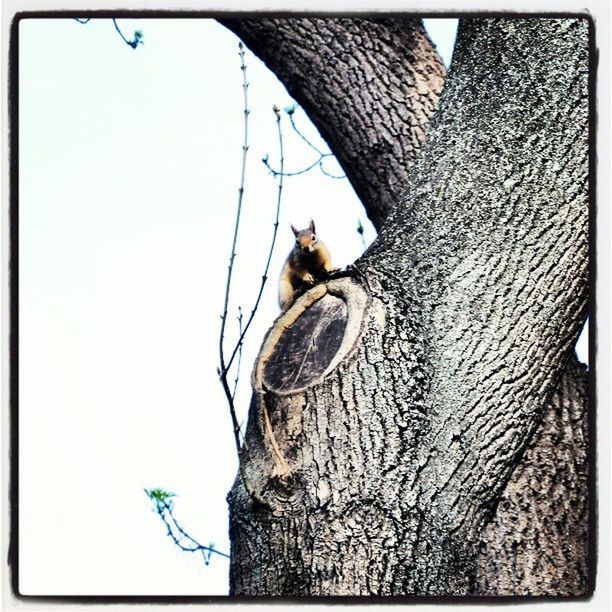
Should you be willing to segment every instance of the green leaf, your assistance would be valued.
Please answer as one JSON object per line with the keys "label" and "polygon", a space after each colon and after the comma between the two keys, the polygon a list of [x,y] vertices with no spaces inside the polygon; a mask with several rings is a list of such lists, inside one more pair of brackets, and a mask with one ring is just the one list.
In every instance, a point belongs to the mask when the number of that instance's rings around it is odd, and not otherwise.
{"label": "green leaf", "polygon": [[151,500],[164,501],[170,498],[176,496],[174,493],[166,491],[161,488],[156,488],[148,490],[145,487],[144,491]]}

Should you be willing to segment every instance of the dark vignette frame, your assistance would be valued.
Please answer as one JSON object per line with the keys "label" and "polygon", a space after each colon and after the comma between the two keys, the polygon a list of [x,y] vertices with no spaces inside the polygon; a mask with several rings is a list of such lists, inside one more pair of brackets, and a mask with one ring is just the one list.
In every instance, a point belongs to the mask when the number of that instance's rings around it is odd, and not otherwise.
{"label": "dark vignette frame", "polygon": [[479,596],[447,597],[443,596],[427,597],[374,596],[306,597],[184,596],[69,596],[24,596],[19,590],[19,367],[19,81],[19,23],[26,19],[115,18],[150,19],[154,18],[195,19],[274,17],[351,17],[372,15],[367,13],[341,12],[320,13],[299,11],[293,12],[245,12],[157,10],[53,11],[23,11],[15,14],[10,25],[8,86],[9,138],[9,232],[9,302],[10,306],[9,354],[9,414],[10,422],[9,445],[9,484],[10,532],[7,562],[9,566],[12,595],[22,601],[74,604],[149,603],[179,604],[208,603],[222,604],[249,603],[279,603],[372,604],[447,603],[492,605],[497,604],[511,604],[532,601],[589,601],[596,587],[598,518],[597,513],[597,444],[596,385],[597,377],[596,358],[597,312],[596,308],[597,256],[596,192],[597,128],[596,90],[599,61],[594,17],[585,12],[514,13],[494,11],[468,12],[376,12],[375,17],[417,16],[423,18],[437,17],[454,18],[494,17],[515,18],[578,18],[587,20],[589,27],[589,247],[589,295],[588,306],[589,332],[588,405],[587,409],[589,514],[587,556],[588,576],[587,595],[578,597],[544,596],[519,596],[499,597]]}

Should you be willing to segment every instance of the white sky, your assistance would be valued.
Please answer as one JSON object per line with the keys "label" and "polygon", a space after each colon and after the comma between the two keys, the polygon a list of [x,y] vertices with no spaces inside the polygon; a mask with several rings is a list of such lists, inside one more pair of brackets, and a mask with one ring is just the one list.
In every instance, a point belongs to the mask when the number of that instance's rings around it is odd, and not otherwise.
{"label": "white sky", "polygon": [[[236,474],[235,450],[225,401],[216,375],[219,320],[237,196],[242,142],[242,92],[236,36],[209,20],[119,20],[126,36],[143,29],[145,44],[134,51],[119,39],[110,20],[94,20],[84,26],[68,19],[22,21],[20,27],[20,312],[20,441],[20,588],[23,594],[107,594],[226,594],[228,562],[216,556],[206,568],[198,557],[180,552],[169,539],[142,488],[159,486],[176,493],[176,516],[194,537],[228,552],[226,495]],[[361,218],[369,243],[375,234],[347,180],[333,180],[315,172],[285,180],[279,237],[262,306],[249,335],[238,402],[240,418],[247,417],[250,369],[261,338],[277,313],[276,280],[293,239],[288,222],[304,227],[312,215],[338,266],[349,264],[363,251],[355,226]],[[237,306],[248,312],[255,297],[270,241],[277,185],[259,160],[266,152],[274,166],[278,149],[272,105],[284,108],[293,102],[273,75],[247,50],[250,108],[250,154],[230,320],[234,333]],[[314,158],[284,122],[286,171],[305,166]],[[427,20],[440,51],[449,62],[456,20]],[[317,133],[300,110],[296,121],[315,140]]]}

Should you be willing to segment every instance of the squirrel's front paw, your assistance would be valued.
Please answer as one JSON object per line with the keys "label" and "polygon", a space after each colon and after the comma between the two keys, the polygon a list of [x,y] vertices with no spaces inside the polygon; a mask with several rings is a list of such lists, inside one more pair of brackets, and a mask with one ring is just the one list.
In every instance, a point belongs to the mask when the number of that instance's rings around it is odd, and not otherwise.
{"label": "squirrel's front paw", "polygon": [[311,273],[307,272],[302,277],[303,282],[310,285],[314,285],[315,284],[315,280],[314,276]]}

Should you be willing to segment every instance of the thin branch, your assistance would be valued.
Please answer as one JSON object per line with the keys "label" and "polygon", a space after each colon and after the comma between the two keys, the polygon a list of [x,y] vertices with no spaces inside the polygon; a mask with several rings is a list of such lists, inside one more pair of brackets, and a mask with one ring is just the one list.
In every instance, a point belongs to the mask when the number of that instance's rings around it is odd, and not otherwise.
{"label": "thin branch", "polygon": [[362,244],[362,245],[364,252],[366,248],[366,244],[364,236],[364,227],[360,218],[359,220],[358,218],[357,231],[360,236]]}
{"label": "thin branch", "polygon": [[[235,399],[235,396],[239,379],[242,357],[242,352],[243,344],[239,339],[239,345],[238,359],[234,383],[234,387],[232,393],[232,399]],[[242,325],[243,315],[241,307],[238,307],[239,314],[237,318],[238,320],[239,334],[239,338],[243,338],[243,332]],[[228,366],[228,369],[231,365],[231,362]]]}
{"label": "thin branch", "polygon": [[[239,42],[239,52],[243,74],[244,120],[244,138],[239,193],[231,252],[229,261],[219,341],[219,364],[218,373],[228,404],[233,427],[234,438],[239,461],[239,469],[244,486],[249,495],[260,504],[270,507],[250,484],[246,472],[243,459],[243,450],[248,448],[243,436],[241,445],[241,428],[237,418],[234,400],[238,383],[240,366],[244,339],[253,320],[260,303],[268,276],[269,269],[276,240],[279,222],[280,206],[282,198],[283,180],[282,173],[279,177],[275,219],[270,247],[256,300],[244,327],[242,326],[243,316],[240,309],[239,322],[239,336],[228,360],[226,361],[224,348],[231,283],[236,253],[236,247],[243,201],[248,145],[248,84],[244,59],[245,54],[243,45]],[[280,111],[275,105],[273,109],[276,117],[277,129],[279,141],[281,173],[284,167],[284,158],[282,132],[280,124]],[[238,362],[233,392],[228,383],[228,374],[238,354]]]}
{"label": "thin branch", "polygon": [[[168,535],[180,549],[186,552],[201,552],[207,566],[213,553],[229,559],[229,555],[221,551],[217,550],[212,542],[208,545],[203,545],[187,533],[177,520],[173,513],[172,502],[166,501],[170,498],[176,496],[172,493],[165,492],[161,489],[144,490],[150,500],[155,501],[156,511],[166,526]],[[185,540],[191,544],[184,544]]]}
{"label": "thin branch", "polygon": [[[245,468],[242,451],[247,448],[245,444],[241,444],[240,435],[240,426],[237,419],[233,395],[228,382],[228,375],[229,365],[226,364],[224,351],[225,331],[227,320],[229,299],[234,262],[236,255],[236,247],[242,208],[246,170],[246,164],[248,148],[248,118],[249,114],[248,103],[248,85],[246,73],[246,66],[244,60],[244,48],[242,42],[239,42],[239,53],[243,75],[244,130],[244,138],[242,150],[242,162],[238,200],[232,245],[227,277],[219,341],[219,360],[220,366],[217,371],[227,400],[231,418],[234,438],[238,459],[238,465],[242,481],[249,496],[263,506],[269,506],[250,484]],[[235,348],[232,357],[237,353]]]}
{"label": "thin branch", "polygon": [[134,37],[131,41],[126,38],[119,27],[117,23],[116,19],[113,18],[112,20],[116,30],[125,43],[130,46],[134,49],[140,44],[144,44],[142,40],[143,35],[139,29],[134,32]]}
{"label": "thin branch", "polygon": [[331,153],[324,153],[314,145],[311,141],[307,139],[305,135],[300,131],[295,123],[294,116],[295,110],[295,106],[285,110],[289,117],[290,123],[293,129],[302,140],[312,149],[321,156],[331,155]]}
{"label": "thin branch", "polygon": [[219,341],[219,360],[220,364],[219,375],[228,400],[234,432],[236,448],[239,455],[241,447],[239,435],[239,428],[232,395],[227,382],[228,366],[226,365],[224,352],[225,330],[227,320],[229,299],[234,262],[236,255],[236,247],[241,215],[245,181],[248,146],[248,118],[249,114],[248,103],[248,84],[246,74],[246,66],[244,62],[244,47],[240,41],[239,46],[239,53],[243,78],[244,126],[244,137],[242,151],[242,159],[238,202],[227,277]]}
{"label": "thin branch", "polygon": [[228,362],[228,369],[236,356],[236,352],[241,348],[245,336],[253,319],[259,305],[268,276],[269,268],[276,240],[279,223],[280,207],[282,198],[283,182],[284,155],[282,131],[280,121],[281,117],[278,107],[272,107],[276,117],[277,132],[279,145],[280,164],[281,172],[278,174],[279,180],[277,192],[277,200],[273,233],[266,263],[259,290],[256,300],[246,324],[241,334]]}
{"label": "thin branch", "polygon": [[275,177],[281,176],[288,177],[296,176],[307,173],[309,171],[320,164],[321,159],[318,159],[310,165],[300,170],[292,172],[281,172],[280,170],[276,170],[270,167],[267,156],[261,159],[264,164],[273,175]]}
{"label": "thin branch", "polygon": [[[244,130],[240,184],[238,192],[238,201],[234,229],[231,252],[229,261],[225,292],[219,343],[220,375],[224,378],[227,374],[228,368],[225,363],[224,348],[225,332],[228,310],[229,299],[234,262],[236,255],[236,247],[239,228],[244,191],[248,145],[248,117],[249,113],[248,106],[248,84],[246,76],[246,66],[244,62],[244,48],[241,42],[239,42],[239,54],[241,61],[241,69],[243,73]],[[232,418],[235,419],[235,413]]]}
{"label": "thin branch", "polygon": [[345,174],[340,175],[336,175],[326,170],[325,169],[323,165],[324,160],[329,156],[333,157],[333,154],[330,153],[323,156],[319,163],[319,167],[322,173],[330,178],[335,179],[343,179],[347,178]]}
{"label": "thin branch", "polygon": [[[119,27],[117,20],[113,17],[112,21],[117,32],[124,42],[129,46],[135,50],[139,44],[144,44],[143,40],[143,34],[141,30],[135,30],[134,34],[134,38],[130,40],[125,36]],[[74,20],[81,24],[87,24],[92,18],[74,18]]]}
{"label": "thin branch", "polygon": [[290,172],[283,172],[283,169],[275,170],[269,163],[267,154],[262,159],[262,161],[269,171],[275,176],[284,176],[288,177],[297,176],[308,172],[318,166],[321,172],[328,177],[335,179],[344,179],[347,175],[336,175],[328,171],[324,167],[324,160],[328,158],[335,158],[331,152],[324,153],[307,138],[300,130],[297,126],[294,119],[294,115],[297,105],[294,105],[285,109],[286,114],[289,116],[290,123],[294,131],[303,141],[311,149],[319,156],[314,162],[301,170]]}

